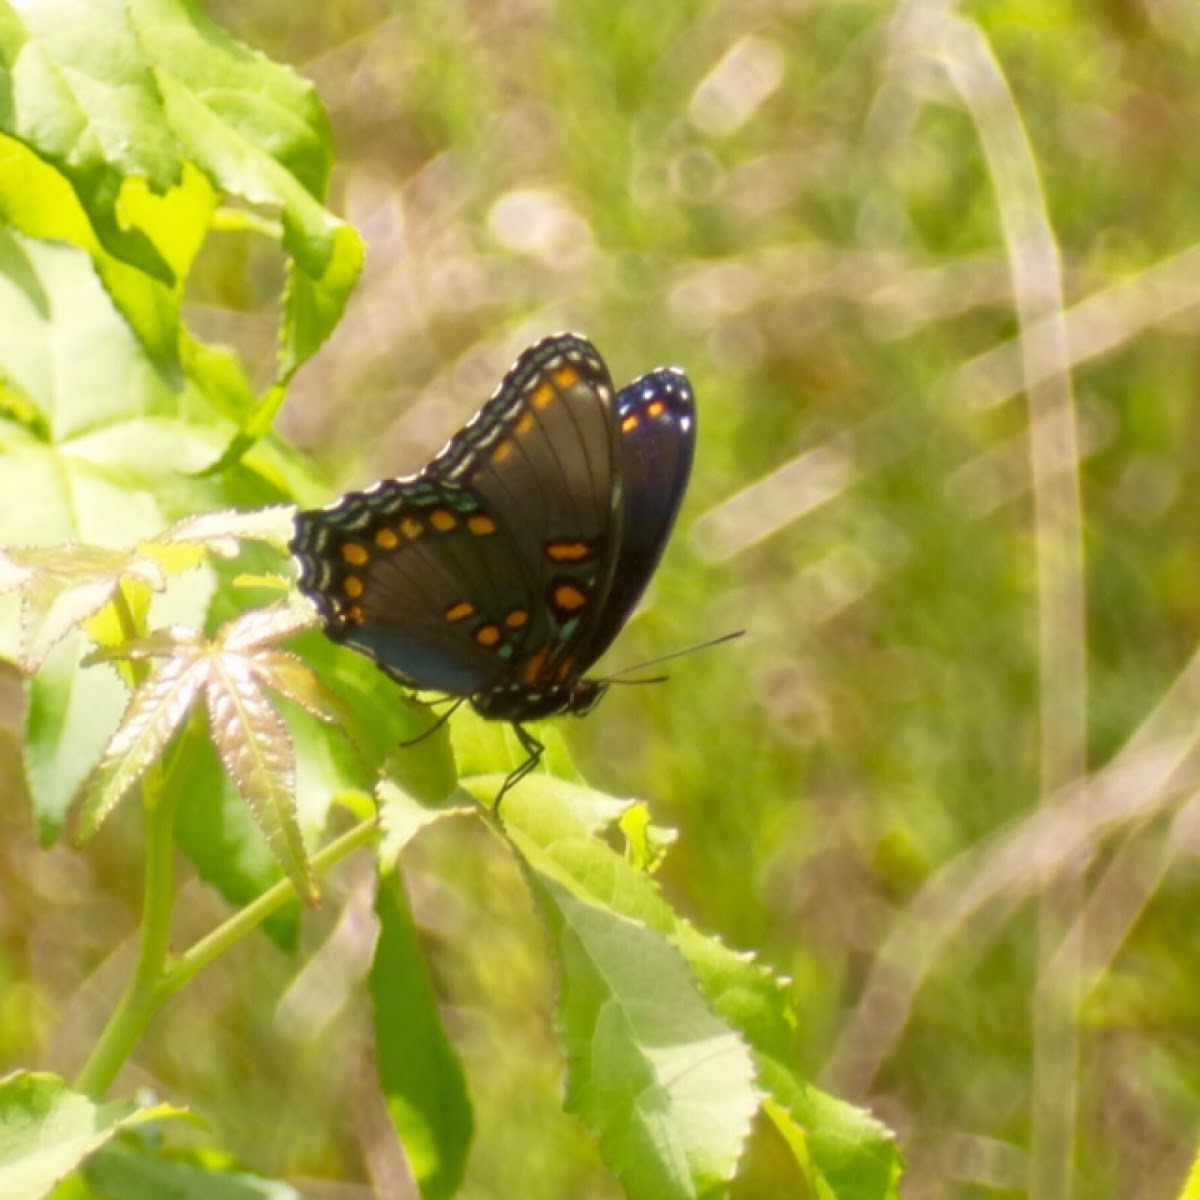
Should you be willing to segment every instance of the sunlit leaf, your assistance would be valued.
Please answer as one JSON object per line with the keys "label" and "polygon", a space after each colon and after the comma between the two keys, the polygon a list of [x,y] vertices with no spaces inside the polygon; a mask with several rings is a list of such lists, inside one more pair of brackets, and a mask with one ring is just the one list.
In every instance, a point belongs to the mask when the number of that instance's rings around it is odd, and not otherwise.
{"label": "sunlit leaf", "polygon": [[38,672],[26,681],[25,767],[41,843],[50,844],[62,829],[71,804],[117,726],[129,695],[116,674],[109,668],[78,669],[83,634],[73,634],[53,650]]}
{"label": "sunlit leaf", "polygon": [[99,1104],[69,1089],[62,1079],[50,1074],[19,1072],[0,1079],[0,1194],[7,1200],[40,1200],[62,1179],[123,1128],[184,1115],[182,1110],[167,1105],[139,1106],[130,1102]]}
{"label": "sunlit leaf", "polygon": [[122,580],[137,581],[157,590],[165,586],[165,578],[158,565],[132,552],[75,544],[41,548],[11,548],[0,553],[9,565],[10,578],[21,577],[23,643],[20,664],[28,674],[35,671],[56,643],[109,602]]}
{"label": "sunlit leaf", "polygon": [[250,610],[227,625],[221,632],[221,645],[229,651],[244,651],[291,636],[311,626],[314,622],[314,612],[307,602],[285,602]]}
{"label": "sunlit leaf", "polygon": [[91,254],[100,278],[152,357],[163,366],[176,367],[180,342],[179,306],[183,283],[222,193],[255,204],[277,205],[282,213],[282,236],[300,282],[286,300],[279,378],[284,381],[315,350],[339,318],[362,265],[359,238],[321,207],[330,162],[328,125],[311,84],[239,45],[187,0],[61,0],[15,12],[5,7],[0,25],[0,77],[13,101],[0,109],[0,130],[16,140],[1,141],[0,208],[11,224],[31,235],[73,242]]}
{"label": "sunlit leaf", "polygon": [[258,687],[248,664],[231,654],[211,657],[206,696],[210,730],[218,755],[263,830],[277,860],[302,895],[312,902],[317,895],[295,808],[295,757],[292,741],[281,718]]}
{"label": "sunlit leaf", "polygon": [[568,1061],[567,1105],[592,1127],[607,1161],[631,1198],[715,1197],[723,1193],[733,1175],[758,1104],[750,1053],[737,1034],[706,1007],[679,953],[657,933],[582,898],[534,868],[534,889],[558,942],[564,985],[559,1007],[559,1025]]}
{"label": "sunlit leaf", "polygon": [[281,547],[285,546],[292,534],[292,520],[295,510],[291,505],[275,505],[248,511],[229,509],[199,514],[185,518],[168,528],[153,544],[158,546],[197,543],[228,557],[235,556],[242,540],[263,540]]}
{"label": "sunlit leaf", "polygon": [[90,838],[119,801],[160,756],[208,681],[211,664],[204,656],[181,652],[165,660],[133,693],[121,723],[88,781],[81,797],[75,840],[81,843]]}
{"label": "sunlit leaf", "polygon": [[[738,1033],[706,1004],[685,960],[665,936],[639,919],[640,910],[662,903],[649,880],[595,836],[575,811],[589,812],[577,797],[572,805],[555,797],[553,780],[547,780],[504,815],[511,837],[526,867],[526,876],[558,944],[563,983],[558,1018],[568,1063],[568,1105],[592,1127],[607,1161],[631,1197],[689,1197],[721,1195],[733,1175],[759,1102],[750,1050]],[[504,801],[518,798],[524,784]]]}
{"label": "sunlit leaf", "polygon": [[343,701],[323,683],[305,662],[296,655],[281,650],[263,649],[250,659],[250,664],[259,681],[300,706],[312,716],[329,724],[348,724],[352,717]]}

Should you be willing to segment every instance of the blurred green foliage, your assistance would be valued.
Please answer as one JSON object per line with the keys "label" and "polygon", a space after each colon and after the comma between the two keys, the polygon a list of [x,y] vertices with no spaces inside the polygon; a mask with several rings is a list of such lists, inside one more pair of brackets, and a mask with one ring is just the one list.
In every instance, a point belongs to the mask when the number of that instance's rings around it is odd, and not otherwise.
{"label": "blurred green foliage", "polygon": [[[419,467],[478,405],[520,346],[559,326],[587,331],[621,383],[660,362],[685,365],[700,398],[700,451],[683,517],[647,605],[609,657],[619,667],[743,625],[748,638],[672,665],[669,684],[615,693],[569,740],[590,783],[650,800],[655,819],[681,829],[659,877],[678,910],[795,979],[803,1069],[896,1128],[909,1161],[908,1197],[1021,1196],[1029,1160],[1039,866],[1084,861],[1085,938],[1076,1195],[1157,1200],[1177,1195],[1194,1148],[1200,1105],[1196,821],[1185,769],[1171,791],[1129,771],[1122,816],[1075,844],[1039,823],[1039,673],[1028,426],[1005,239],[978,128],[911,27],[941,6],[836,0],[502,3],[354,0],[319,6],[213,1],[206,9],[237,37],[314,80],[335,129],[334,207],[368,242],[367,270],[334,337],[294,380],[279,428],[320,460],[332,489]],[[1186,669],[1200,633],[1200,484],[1196,484],[1200,204],[1200,14],[1187,0],[1010,0],[960,6],[984,31],[1024,121],[1060,250],[1080,442],[1086,562],[1089,769],[1112,763]],[[349,863],[338,878],[348,900],[304,920],[300,960],[246,944],[175,1001],[138,1054],[145,1080],[216,1115],[224,1142],[263,1173],[359,1179],[379,1168],[368,1095],[362,936],[352,921],[364,882]],[[617,1196],[579,1122],[562,1114],[545,938],[510,860],[477,829],[438,827],[414,845],[405,866],[446,1022],[465,1061],[478,1130],[465,1196]],[[137,814],[123,813],[81,862],[63,850],[40,856],[16,799],[0,806],[0,1066],[25,1061],[47,1046],[58,1069],[76,1066],[122,977],[118,945],[136,919],[139,881],[127,873]],[[279,266],[243,230],[207,242],[184,304],[194,325],[271,370]],[[912,969],[912,1008],[883,1033],[861,1001],[869,984]],[[1149,732],[1151,747],[1192,737],[1194,690],[1182,689]],[[791,1194],[762,1129],[745,1197]],[[185,925],[203,930],[221,905],[198,882],[186,885]],[[888,959],[903,931],[929,958]],[[1024,868],[1006,871],[1001,851],[1016,845]]]}

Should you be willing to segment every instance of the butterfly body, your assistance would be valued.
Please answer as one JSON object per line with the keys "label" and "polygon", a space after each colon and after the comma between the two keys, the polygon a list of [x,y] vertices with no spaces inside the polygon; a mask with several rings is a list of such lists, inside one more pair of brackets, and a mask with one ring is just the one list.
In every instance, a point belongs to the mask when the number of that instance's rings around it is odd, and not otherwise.
{"label": "butterfly body", "polygon": [[483,717],[513,722],[532,756],[541,749],[519,724],[565,712],[586,713],[608,686],[583,675],[615,638],[640,598],[668,539],[690,472],[695,440],[694,399],[686,377],[678,369],[658,369],[616,392],[603,361],[590,343],[575,334],[549,336],[525,351],[480,411],[422,471],[348,494],[327,508],[298,513],[291,548],[299,563],[299,588],[315,602],[330,637],[370,656],[380,668],[406,686],[469,699]]}

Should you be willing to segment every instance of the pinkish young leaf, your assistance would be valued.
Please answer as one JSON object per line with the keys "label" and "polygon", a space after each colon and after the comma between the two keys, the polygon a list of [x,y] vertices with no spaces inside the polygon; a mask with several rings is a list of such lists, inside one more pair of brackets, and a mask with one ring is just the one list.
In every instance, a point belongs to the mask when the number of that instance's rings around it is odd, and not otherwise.
{"label": "pinkish young leaf", "polygon": [[238,552],[237,541],[242,540],[261,540],[281,547],[286,545],[291,535],[294,507],[289,505],[277,505],[252,511],[226,510],[205,513],[183,519],[171,526],[153,542],[167,544],[190,543],[202,543],[210,549],[227,557],[234,557]]}
{"label": "pinkish young leaf", "polygon": [[232,651],[244,651],[277,641],[306,629],[314,623],[314,611],[309,605],[286,601],[244,613],[221,628],[218,639],[224,649]]}
{"label": "pinkish young leaf", "polygon": [[255,654],[248,661],[259,681],[303,708],[312,716],[329,724],[345,726],[351,723],[352,715],[338,696],[328,688],[304,661],[292,653],[276,649],[264,649]]}
{"label": "pinkish young leaf", "polygon": [[122,580],[137,580],[154,590],[162,590],[167,580],[157,564],[127,549],[114,549],[73,543],[59,546],[12,549],[5,555],[5,583],[22,588],[22,647],[20,665],[28,674],[36,671],[50,651],[64,636],[104,606]]}
{"label": "pinkish young leaf", "polygon": [[266,835],[271,851],[302,897],[312,903],[318,895],[295,811],[295,765],[293,744],[284,723],[257,685],[247,661],[229,653],[214,656],[206,696],[212,738],[223,764]]}
{"label": "pinkish young leaf", "polygon": [[203,640],[200,632],[188,626],[170,626],[156,629],[144,636],[124,643],[118,646],[98,648],[83,657],[82,665],[89,666],[99,663],[120,660],[140,660],[177,654],[181,650],[194,650],[201,646]]}
{"label": "pinkish young leaf", "polygon": [[209,676],[209,659],[192,654],[171,657],[132,694],[122,721],[82,789],[74,835],[75,844],[80,844],[92,836],[115,806],[162,753],[175,731],[182,723]]}

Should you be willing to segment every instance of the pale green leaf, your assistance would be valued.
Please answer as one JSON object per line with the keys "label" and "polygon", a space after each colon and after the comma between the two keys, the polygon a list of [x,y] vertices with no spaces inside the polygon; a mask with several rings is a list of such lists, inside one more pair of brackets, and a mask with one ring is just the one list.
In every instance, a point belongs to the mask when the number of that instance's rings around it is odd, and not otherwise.
{"label": "pale green leaf", "polygon": [[605,1158],[632,1200],[689,1200],[722,1195],[733,1176],[758,1103],[750,1052],[738,1035],[707,1008],[680,954],[659,934],[580,897],[531,864],[530,878],[559,945],[563,983],[558,1020],[568,1062],[567,1104],[595,1132]]}
{"label": "pale green leaf", "polygon": [[0,1195],[6,1200],[42,1200],[57,1182],[78,1168],[83,1161],[123,1128],[183,1115],[183,1111],[164,1105],[141,1107],[129,1102],[99,1104],[69,1089],[63,1080],[50,1074],[19,1072],[0,1079]]}
{"label": "pale green leaf", "polygon": [[40,838],[47,845],[58,835],[74,798],[118,725],[127,701],[127,691],[111,668],[80,670],[78,664],[84,637],[76,632],[53,650],[36,675],[26,681],[25,767]]}

